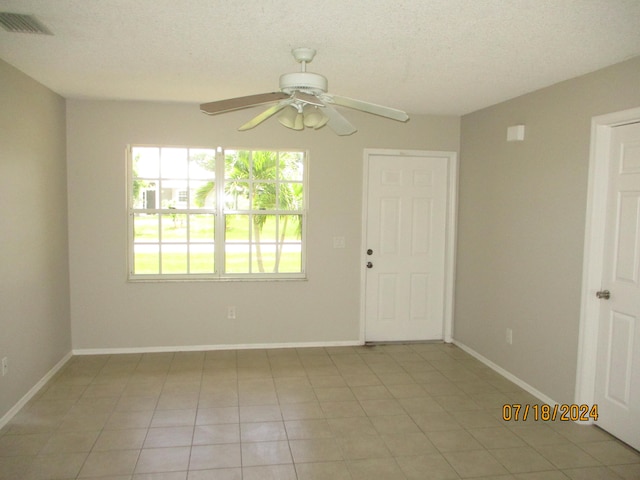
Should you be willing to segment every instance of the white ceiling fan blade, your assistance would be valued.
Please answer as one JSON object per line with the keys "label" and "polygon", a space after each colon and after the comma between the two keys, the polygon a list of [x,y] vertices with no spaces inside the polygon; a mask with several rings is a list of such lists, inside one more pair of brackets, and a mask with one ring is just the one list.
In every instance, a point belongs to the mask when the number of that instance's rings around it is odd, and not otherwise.
{"label": "white ceiling fan blade", "polygon": [[283,92],[273,92],[269,93],[266,93],[228,99],[201,104],[200,108],[202,112],[211,115],[223,113],[260,105],[288,98],[291,96]]}
{"label": "white ceiling fan blade", "polygon": [[283,101],[269,108],[253,118],[248,122],[237,129],[240,131],[244,131],[253,128],[277,113],[291,103],[291,101]]}
{"label": "white ceiling fan blade", "polygon": [[396,109],[375,104],[351,98],[331,95],[327,95],[327,101],[332,102],[338,105],[351,108],[385,117],[404,122],[405,122],[410,118],[406,112]]}
{"label": "white ceiling fan blade", "polygon": [[327,125],[337,134],[341,136],[351,135],[358,130],[337,111],[331,105],[325,104],[323,112],[329,119]]}

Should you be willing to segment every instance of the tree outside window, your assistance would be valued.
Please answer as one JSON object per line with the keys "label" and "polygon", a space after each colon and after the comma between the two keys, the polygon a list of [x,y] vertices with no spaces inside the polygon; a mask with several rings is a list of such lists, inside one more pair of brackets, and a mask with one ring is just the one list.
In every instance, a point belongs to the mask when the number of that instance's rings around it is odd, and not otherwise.
{"label": "tree outside window", "polygon": [[234,150],[156,147],[131,147],[131,232],[130,277],[134,279],[163,277],[243,278],[304,277],[304,223],[306,214],[305,195],[305,153],[298,151]]}

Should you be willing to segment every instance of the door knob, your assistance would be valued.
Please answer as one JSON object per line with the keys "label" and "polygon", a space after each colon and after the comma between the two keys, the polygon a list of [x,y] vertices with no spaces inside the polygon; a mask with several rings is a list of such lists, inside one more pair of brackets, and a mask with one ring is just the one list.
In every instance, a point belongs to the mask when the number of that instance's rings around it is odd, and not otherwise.
{"label": "door knob", "polygon": [[367,262],[366,267],[370,269],[370,268],[374,267],[373,266],[372,262]]}
{"label": "door knob", "polygon": [[606,299],[604,300],[610,299],[610,291],[608,290],[601,290],[596,293],[597,298],[602,299]]}

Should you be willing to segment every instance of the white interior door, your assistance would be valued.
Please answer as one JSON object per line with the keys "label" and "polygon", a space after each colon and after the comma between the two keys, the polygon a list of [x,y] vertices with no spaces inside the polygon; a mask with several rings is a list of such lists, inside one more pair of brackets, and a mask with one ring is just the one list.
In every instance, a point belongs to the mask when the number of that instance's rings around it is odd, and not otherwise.
{"label": "white interior door", "polygon": [[364,295],[365,341],[407,341],[443,339],[447,296],[447,275],[448,231],[449,185],[452,156],[426,152],[392,152],[377,151],[366,154],[367,187],[365,194],[365,284]]}
{"label": "white interior door", "polygon": [[597,424],[636,449],[640,449],[640,201],[640,123],[611,128],[611,140],[607,222],[605,241],[602,288],[598,293],[601,301],[598,335],[595,400],[599,407],[599,416]]}

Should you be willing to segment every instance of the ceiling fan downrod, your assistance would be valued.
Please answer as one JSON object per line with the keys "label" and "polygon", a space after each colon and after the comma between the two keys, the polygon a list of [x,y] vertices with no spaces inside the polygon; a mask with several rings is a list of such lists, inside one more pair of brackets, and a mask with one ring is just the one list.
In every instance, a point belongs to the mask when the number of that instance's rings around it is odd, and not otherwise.
{"label": "ceiling fan downrod", "polygon": [[300,47],[292,50],[292,54],[295,60],[299,63],[301,63],[301,71],[306,73],[306,64],[312,61],[316,54],[316,50],[310,48]]}

